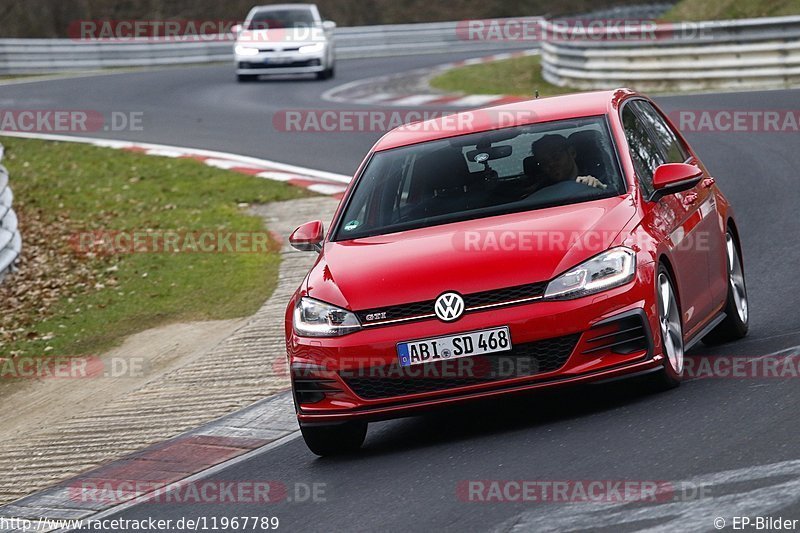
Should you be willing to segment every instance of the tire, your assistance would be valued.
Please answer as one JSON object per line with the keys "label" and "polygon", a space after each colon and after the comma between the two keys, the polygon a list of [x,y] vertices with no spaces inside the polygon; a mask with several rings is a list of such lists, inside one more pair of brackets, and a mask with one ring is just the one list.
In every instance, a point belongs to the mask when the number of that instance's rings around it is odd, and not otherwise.
{"label": "tire", "polygon": [[238,74],[237,77],[237,81],[240,82],[250,82],[255,81],[259,78],[258,77],[257,75],[247,74]]}
{"label": "tire", "polygon": [[335,75],[335,70],[334,66],[331,66],[316,74],[317,80],[323,80],[332,79]]}
{"label": "tire", "polygon": [[368,424],[364,422],[348,422],[343,424],[333,425],[300,425],[301,432],[307,446],[313,453],[319,456],[326,456],[341,455],[355,452],[359,449],[365,440]]}
{"label": "tire", "polygon": [[724,310],[727,316],[718,326],[702,339],[703,343],[707,345],[715,345],[743,338],[748,334],[749,326],[749,306],[741,252],[738,242],[730,230],[726,234],[726,250],[728,270],[728,288],[726,304]]}
{"label": "tire", "polygon": [[[672,389],[679,386],[682,380],[684,363],[684,349],[683,330],[680,307],[674,289],[674,283],[666,267],[662,263],[659,267],[656,279],[656,285],[659,320],[659,333],[661,337],[664,359],[664,369],[649,377],[651,387],[660,391]],[[669,301],[669,305],[664,304]]]}

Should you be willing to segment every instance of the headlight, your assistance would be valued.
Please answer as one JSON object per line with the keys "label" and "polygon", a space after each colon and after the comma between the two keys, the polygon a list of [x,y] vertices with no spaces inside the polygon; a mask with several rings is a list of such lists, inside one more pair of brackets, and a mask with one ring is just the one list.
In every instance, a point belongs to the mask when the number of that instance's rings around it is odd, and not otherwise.
{"label": "headlight", "polygon": [[299,47],[299,52],[304,54],[311,53],[315,53],[320,52],[324,50],[325,44],[321,42],[316,43],[309,45]]}
{"label": "headlight", "polygon": [[634,278],[636,269],[636,256],[634,251],[625,247],[618,247],[607,251],[589,260],[560,276],[549,283],[545,292],[545,299],[572,299],[592,294],[626,284]]}
{"label": "headlight", "polygon": [[345,335],[361,329],[361,325],[357,317],[351,312],[321,301],[303,297],[298,302],[294,311],[294,329],[298,335],[309,337],[332,337]]}
{"label": "headlight", "polygon": [[243,56],[251,56],[256,55],[261,51],[257,48],[250,47],[239,45],[235,46],[235,54]]}

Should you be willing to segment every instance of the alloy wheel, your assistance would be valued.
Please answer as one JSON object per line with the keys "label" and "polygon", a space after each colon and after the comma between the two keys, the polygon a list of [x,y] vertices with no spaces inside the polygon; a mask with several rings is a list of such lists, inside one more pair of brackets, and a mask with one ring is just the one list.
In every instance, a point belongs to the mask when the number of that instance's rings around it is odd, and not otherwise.
{"label": "alloy wheel", "polygon": [[684,364],[684,346],[681,319],[678,304],[668,276],[662,272],[658,278],[659,306],[659,320],[665,354],[674,372],[679,375],[682,373]]}

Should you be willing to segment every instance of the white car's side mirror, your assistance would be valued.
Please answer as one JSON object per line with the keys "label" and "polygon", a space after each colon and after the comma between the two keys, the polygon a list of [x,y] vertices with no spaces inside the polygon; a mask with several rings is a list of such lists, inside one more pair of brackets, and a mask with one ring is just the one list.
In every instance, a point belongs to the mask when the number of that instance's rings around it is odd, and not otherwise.
{"label": "white car's side mirror", "polygon": [[322,26],[323,30],[327,31],[331,31],[337,27],[337,25],[334,21],[327,20],[322,23]]}

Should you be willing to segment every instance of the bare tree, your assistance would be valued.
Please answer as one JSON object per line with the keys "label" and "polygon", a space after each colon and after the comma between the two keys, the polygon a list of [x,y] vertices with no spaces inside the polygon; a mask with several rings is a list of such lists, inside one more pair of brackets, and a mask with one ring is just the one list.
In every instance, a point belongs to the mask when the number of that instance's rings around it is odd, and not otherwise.
{"label": "bare tree", "polygon": [[[82,20],[154,20],[177,19],[202,20],[241,20],[257,0],[97,0],[3,0],[0,4],[0,37],[68,37],[70,25]],[[641,0],[367,0],[316,0],[323,16],[343,26],[421,22],[549,14],[554,15],[584,12],[614,5],[642,3]],[[281,0],[260,0],[262,4],[279,3]]]}

